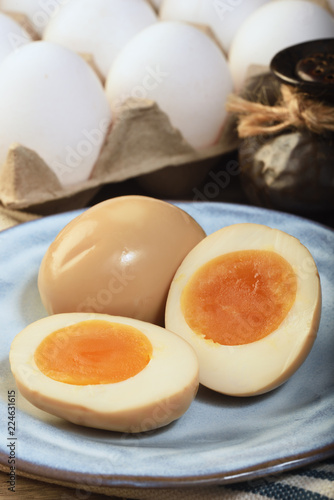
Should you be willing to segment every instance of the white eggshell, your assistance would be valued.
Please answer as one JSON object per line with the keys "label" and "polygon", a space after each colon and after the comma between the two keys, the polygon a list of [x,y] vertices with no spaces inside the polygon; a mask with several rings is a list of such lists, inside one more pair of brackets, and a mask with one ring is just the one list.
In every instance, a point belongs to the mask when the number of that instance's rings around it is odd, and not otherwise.
{"label": "white eggshell", "polygon": [[51,18],[58,13],[60,8],[72,0],[0,0],[0,9],[5,11],[25,14],[35,30],[40,36]]}
{"label": "white eggshell", "polygon": [[91,54],[102,75],[106,76],[114,59],[118,53],[131,38],[143,29],[157,21],[156,15],[152,7],[144,0],[71,0],[48,25],[43,36],[44,40],[56,42],[69,48],[76,52]]}
{"label": "white eggshell", "polygon": [[16,22],[8,16],[4,14],[0,13],[0,64],[6,56],[18,48],[32,41],[30,35]]}
{"label": "white eggshell", "polygon": [[[200,369],[200,383],[218,392],[234,396],[250,396],[265,393],[279,386],[295,373],[309,354],[316,338],[320,320],[321,308],[321,290],[319,277],[316,265],[309,251],[295,238],[282,231],[262,225],[250,223],[242,223],[225,227],[209,235],[196,246],[185,258],[175,275],[169,291],[166,308],[166,328],[180,335],[193,346],[198,356]],[[185,320],[181,304],[182,293],[189,280],[200,267],[215,258],[228,253],[242,250],[268,250],[277,253],[291,265],[297,279],[297,288],[295,300],[287,315],[276,329],[259,340],[239,345],[223,345],[194,332]],[[253,309],[250,313],[251,320],[258,312]],[[246,322],[250,321],[249,317],[243,317],[242,321]],[[248,286],[241,282],[239,286]]]}
{"label": "white eggshell", "polygon": [[[182,416],[189,407],[196,394],[198,387],[198,363],[196,355],[192,347],[180,337],[160,327],[137,320],[100,314],[84,313],[74,313],[49,316],[29,325],[15,337],[11,345],[10,356],[11,369],[18,387],[22,395],[33,404],[42,410],[80,425],[122,432],[143,432],[166,425]],[[48,377],[38,367],[33,356],[36,349],[46,336],[59,329],[88,320],[99,320],[132,326],[145,335],[152,345],[153,353],[148,365],[135,375],[121,382],[101,384],[81,385],[60,382]]]}
{"label": "white eggshell", "polygon": [[233,38],[238,28],[249,15],[258,8],[271,0],[253,0],[225,1],[203,0],[163,0],[160,12],[160,16],[162,20],[166,20],[183,21],[191,23],[206,25],[210,27],[226,52],[229,50]]}
{"label": "white eggshell", "polygon": [[319,6],[306,0],[280,0],[265,5],[256,10],[241,26],[234,37],[229,54],[229,59],[232,75],[236,88],[240,89],[244,81],[248,67],[254,64],[268,66],[276,53],[289,46],[312,40],[334,37],[334,21],[327,11]]}
{"label": "white eggshell", "polygon": [[226,97],[232,90],[232,83],[227,63],[222,52],[211,38],[196,28],[182,23],[174,22],[160,22],[144,30],[129,42],[116,59],[108,75],[106,86],[107,96],[114,112],[118,112],[122,102],[131,97],[154,100],[169,117],[173,126],[180,130],[186,140],[195,148],[202,148],[213,144],[218,137],[226,116],[225,105]]}
{"label": "white eggshell", "polygon": [[66,186],[83,181],[88,178],[98,156],[111,120],[111,112],[102,86],[96,74],[80,56],[65,48],[48,42],[39,41],[28,44],[9,55],[0,67],[0,166],[5,160],[10,146],[15,142],[33,150],[44,160],[57,176],[62,185]]}

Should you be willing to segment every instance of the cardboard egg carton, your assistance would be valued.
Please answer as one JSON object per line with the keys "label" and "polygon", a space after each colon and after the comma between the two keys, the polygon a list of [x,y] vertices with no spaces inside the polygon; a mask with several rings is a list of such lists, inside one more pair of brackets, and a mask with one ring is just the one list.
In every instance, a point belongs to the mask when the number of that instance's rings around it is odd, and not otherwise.
{"label": "cardboard egg carton", "polygon": [[[164,198],[181,196],[190,189],[203,180],[208,171],[220,156],[237,148],[237,138],[232,125],[228,119],[219,138],[213,146],[200,150],[196,150],[188,144],[179,131],[173,127],[167,115],[159,109],[158,105],[153,101],[130,98],[122,105],[118,117],[114,122],[102,148],[89,180],[70,187],[63,187],[52,170],[37,153],[19,144],[12,144],[9,149],[5,163],[0,166],[0,203],[5,209],[26,211],[31,213],[48,214],[85,207],[104,184],[121,182],[133,178],[139,179],[141,186]],[[15,13],[8,13],[29,32],[34,40],[39,39],[26,16]],[[103,84],[103,78],[97,69],[91,54],[80,54],[93,69]],[[196,26],[216,41],[212,31],[207,26]]]}
{"label": "cardboard egg carton", "polygon": [[9,149],[6,161],[0,168],[0,201],[3,207],[13,210],[22,210],[38,214],[55,213],[84,207],[103,185],[118,182],[156,172],[168,169],[172,180],[171,184],[185,183],[184,175],[192,182],[205,176],[214,159],[236,148],[236,137],[233,124],[226,123],[221,135],[215,145],[201,150],[196,150],[187,143],[179,131],[172,126],[166,114],[161,111],[155,102],[148,100],[137,100],[131,98],[123,104],[119,115],[107,136],[91,175],[87,181],[68,187],[63,187],[52,170],[37,153],[19,144],[13,144]]}

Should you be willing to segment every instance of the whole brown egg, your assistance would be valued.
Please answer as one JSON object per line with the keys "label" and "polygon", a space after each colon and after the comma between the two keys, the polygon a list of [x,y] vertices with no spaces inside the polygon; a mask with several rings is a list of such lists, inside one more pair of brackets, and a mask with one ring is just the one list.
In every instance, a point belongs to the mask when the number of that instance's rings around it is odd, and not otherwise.
{"label": "whole brown egg", "polygon": [[205,237],[205,232],[196,221],[183,210],[169,203],[149,197],[131,195],[114,198],[100,203],[88,209],[71,221],[57,236],[46,251],[39,270],[38,285],[41,299],[48,313],[52,314],[74,312],[85,312],[102,313],[128,317],[162,325],[168,291],[175,272],[190,250]]}

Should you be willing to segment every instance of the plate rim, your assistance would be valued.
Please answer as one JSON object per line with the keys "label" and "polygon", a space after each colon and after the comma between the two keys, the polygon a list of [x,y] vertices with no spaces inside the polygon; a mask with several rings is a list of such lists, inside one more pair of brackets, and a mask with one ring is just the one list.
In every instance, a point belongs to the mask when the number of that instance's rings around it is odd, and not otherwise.
{"label": "plate rim", "polygon": [[[163,489],[194,487],[194,486],[203,487],[225,485],[232,484],[264,478],[272,475],[276,477],[279,474],[293,471],[306,466],[334,457],[334,444],[317,449],[317,453],[310,452],[293,456],[285,457],[283,463],[283,458],[242,469],[238,469],[230,473],[222,473],[210,474],[199,476],[194,475],[184,476],[180,478],[170,476],[166,477],[160,476],[140,476],[105,474],[91,474],[66,471],[66,476],[70,474],[72,481],[67,481],[64,477],[63,471],[47,467],[38,469],[48,473],[41,475],[34,472],[36,468],[33,464],[26,461],[17,461],[16,473],[19,475],[33,475],[37,480],[44,481],[61,481],[62,485],[84,485],[86,486],[95,485],[97,477],[101,479],[100,486],[112,488],[138,488]],[[2,455],[0,452],[0,464],[6,470],[6,465],[1,461]]]}
{"label": "plate rim", "polygon": [[[334,232],[334,228],[325,224],[309,218],[305,215],[296,214],[254,205],[241,204],[237,203],[217,201],[208,201],[180,200],[162,199],[160,200],[175,205],[188,205],[197,206],[201,205],[226,207],[228,209],[237,209],[249,211],[254,213],[258,212],[259,213],[276,214],[278,217],[289,218],[313,225],[333,233]],[[49,215],[42,215],[35,219],[21,222],[10,227],[0,230],[0,237],[10,231],[16,231],[23,227],[27,227],[28,225],[41,223],[47,220],[51,220],[63,217],[74,216],[79,215],[93,207],[88,205],[88,207],[67,211]]]}

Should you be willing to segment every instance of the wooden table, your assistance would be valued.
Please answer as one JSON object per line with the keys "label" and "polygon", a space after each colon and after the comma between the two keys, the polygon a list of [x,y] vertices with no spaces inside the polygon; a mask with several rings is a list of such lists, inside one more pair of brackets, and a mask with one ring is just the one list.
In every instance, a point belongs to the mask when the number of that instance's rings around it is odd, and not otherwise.
{"label": "wooden table", "polygon": [[[80,500],[99,500],[116,498],[95,493],[87,492],[81,490],[77,490],[58,485],[50,484],[19,476],[16,477],[15,493],[8,490],[8,474],[0,471],[0,498],[5,499],[39,500]],[[120,500],[118,496],[117,500]]]}

